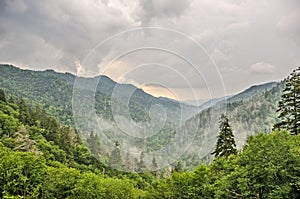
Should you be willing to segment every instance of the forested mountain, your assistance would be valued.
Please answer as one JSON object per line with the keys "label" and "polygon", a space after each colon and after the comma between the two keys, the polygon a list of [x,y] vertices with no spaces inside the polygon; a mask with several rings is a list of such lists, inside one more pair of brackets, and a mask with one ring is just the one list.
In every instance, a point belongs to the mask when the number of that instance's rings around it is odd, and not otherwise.
{"label": "forested mountain", "polygon": [[91,199],[100,198],[143,198],[147,199],[166,198],[278,198],[299,198],[300,194],[300,158],[299,154],[300,146],[300,137],[285,131],[266,134],[262,133],[248,138],[246,147],[237,154],[224,158],[216,158],[209,166],[201,165],[191,172],[180,169],[178,164],[173,172],[167,175],[161,170],[154,170],[150,173],[127,173],[115,171],[103,165],[96,159],[92,155],[81,142],[72,128],[64,126],[53,118],[48,116],[42,109],[26,104],[22,99],[12,96],[7,98],[1,89],[0,92],[0,198],[39,198],[44,199],[57,198]]}
{"label": "forested mountain", "polygon": [[269,90],[273,88],[278,83],[274,82],[268,82],[268,83],[257,85],[252,86],[249,88],[235,95],[231,95],[223,97],[211,99],[200,104],[200,108],[201,110],[209,108],[216,105],[217,104],[231,103],[241,101],[246,101],[250,99],[255,95],[260,94]]}
{"label": "forested mountain", "polygon": [[[81,139],[79,130],[63,124],[55,118],[58,118],[66,123],[73,125],[71,115],[73,111],[61,112],[72,108],[67,104],[72,102],[67,92],[73,92],[70,86],[74,80],[74,76],[70,74],[62,74],[51,71],[25,71],[9,66],[1,67],[1,87],[5,89],[0,89],[0,198],[85,198],[189,198],[300,198],[300,192],[300,136],[296,133],[292,134],[284,130],[271,132],[272,127],[277,121],[277,105],[280,97],[288,98],[287,94],[282,92],[285,82],[267,84],[253,87],[240,94],[232,101],[220,100],[192,117],[175,129],[171,128],[153,136],[149,139],[136,140],[136,146],[141,146],[142,152],[134,159],[121,159],[121,153],[130,153],[123,147],[124,143],[117,141],[109,148],[103,148],[100,142],[99,132],[90,132],[85,138]],[[218,121],[222,113],[226,113],[226,125],[231,127],[229,136],[237,142],[238,150],[223,157],[217,157],[213,160],[211,153],[215,147],[218,131]],[[159,154],[152,156],[151,168],[146,168],[144,153],[156,150],[169,143],[165,156],[173,167],[163,168],[159,165]],[[111,102],[109,85],[117,84],[107,78],[105,89],[99,96],[104,96]],[[98,114],[106,122],[113,120],[105,116],[110,113],[103,107]],[[137,97],[133,104],[140,107],[144,103],[143,98]],[[80,93],[89,95],[91,88],[85,89],[79,88]],[[118,129],[110,129],[108,133],[112,135],[118,135]],[[296,95],[299,96],[299,81],[295,81]],[[113,170],[121,165],[129,169],[124,171]],[[143,91],[139,90],[137,96],[144,96]],[[120,85],[130,90],[132,86]],[[142,116],[134,120],[142,121]],[[45,77],[40,79],[37,74]],[[159,98],[165,100],[169,103],[169,99]],[[299,103],[291,105],[298,107]],[[201,164],[210,162],[210,165]],[[67,101],[60,100],[60,97]]]}
{"label": "forested mountain", "polygon": [[[111,169],[96,159],[88,149],[81,141],[75,130],[70,127],[63,125],[53,117],[47,115],[45,111],[38,106],[33,106],[26,103],[23,99],[12,95],[6,96],[4,92],[0,88],[0,198],[83,198],[116,198],[139,198],[145,195],[149,186],[150,179],[155,180],[150,174],[142,174],[126,173]],[[116,176],[120,176],[119,180]]]}
{"label": "forested mountain", "polygon": [[[49,114],[56,117],[65,124],[72,125],[72,102],[73,88],[75,80],[82,81],[97,81],[97,87],[95,93],[95,106],[98,115],[109,120],[113,119],[110,106],[111,104],[111,97],[116,86],[125,93],[127,90],[134,91],[129,101],[129,111],[132,118],[137,122],[149,120],[149,109],[154,104],[160,104],[165,110],[171,123],[179,125],[178,117],[179,119],[182,115],[183,121],[193,115],[198,111],[197,107],[166,98],[156,98],[133,86],[129,84],[118,84],[106,76],[97,76],[93,78],[85,78],[77,77],[69,73],[58,73],[52,70],[40,71],[23,70],[11,65],[1,65],[0,66],[0,88],[4,89],[7,93],[11,93],[26,99],[30,99],[46,109]],[[88,84],[86,89],[90,89]]]}
{"label": "forested mountain", "polygon": [[[278,101],[283,83],[278,84],[273,82],[254,86],[236,95],[224,98],[214,99],[204,103],[199,107],[192,106],[165,98],[156,98],[131,85],[118,84],[106,76],[101,76],[93,78],[85,78],[77,77],[69,73],[58,73],[52,70],[40,71],[23,70],[9,65],[0,65],[0,87],[4,89],[7,94],[14,94],[29,100],[29,102],[40,106],[50,115],[55,117],[65,124],[75,127],[73,115],[77,118],[86,118],[78,123],[84,127],[77,129],[80,133],[82,141],[86,143],[95,136],[102,138],[106,136],[113,141],[119,141],[121,145],[121,153],[128,153],[128,146],[135,146],[134,153],[139,155],[142,151],[149,152],[168,147],[166,153],[179,151],[175,154],[182,156],[186,168],[192,168],[199,163],[212,158],[209,154],[213,149],[216,139],[218,117],[224,112],[227,112],[239,149],[244,144],[247,137],[255,133],[270,131],[270,127],[276,122],[276,102]],[[154,113],[150,119],[149,112],[153,105],[159,104],[165,109],[167,120],[162,127],[157,128],[160,132],[143,139],[126,137],[115,120],[112,110],[112,104],[117,105],[118,113],[122,116],[120,120],[127,125],[126,128],[131,129],[128,125],[131,121],[121,114],[126,111],[126,104],[122,101],[123,93],[129,93],[134,91],[128,103],[130,116],[137,124],[150,121],[159,123],[162,117],[159,111]],[[84,110],[80,110],[77,114],[72,109],[72,99],[75,91],[73,87],[76,82],[83,82],[80,94],[87,93],[84,97],[95,98],[95,108],[97,116],[84,115]],[[110,146],[107,148],[95,147],[92,151],[97,158],[108,164],[109,160],[108,151],[113,151],[113,143],[100,143],[104,141],[99,138],[98,145]],[[91,81],[99,82],[96,87],[95,95],[88,95],[89,91],[94,92],[90,86]],[[98,121],[103,123],[101,131],[97,130]],[[147,126],[142,133],[147,134],[151,127]],[[117,98],[112,98],[113,92],[117,93]],[[88,104],[92,99],[88,101],[80,104]],[[137,133],[133,128],[130,133]],[[132,159],[140,157],[136,155]],[[182,123],[191,116],[185,123]]]}

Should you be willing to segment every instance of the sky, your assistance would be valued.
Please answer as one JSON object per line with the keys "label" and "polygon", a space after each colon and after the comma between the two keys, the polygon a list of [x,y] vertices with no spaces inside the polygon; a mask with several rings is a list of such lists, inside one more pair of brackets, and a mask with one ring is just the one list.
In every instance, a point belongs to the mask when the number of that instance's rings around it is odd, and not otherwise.
{"label": "sky", "polygon": [[294,0],[129,0],[54,0],[50,1],[28,0],[0,0],[0,63],[9,63],[22,68],[38,70],[53,69],[59,72],[69,72],[82,76],[107,75],[117,82],[133,84],[156,96],[164,96],[182,100],[201,100],[233,94],[241,91],[254,84],[258,84],[274,80],[280,80],[287,76],[292,70],[300,66],[300,0]]}

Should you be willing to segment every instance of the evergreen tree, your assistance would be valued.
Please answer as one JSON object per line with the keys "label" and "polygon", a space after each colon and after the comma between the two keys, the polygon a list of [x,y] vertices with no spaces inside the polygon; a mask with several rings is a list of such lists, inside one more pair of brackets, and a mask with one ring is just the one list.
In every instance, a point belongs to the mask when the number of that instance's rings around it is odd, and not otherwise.
{"label": "evergreen tree", "polygon": [[4,90],[0,89],[0,101],[6,102],[6,99]]}
{"label": "evergreen tree", "polygon": [[141,152],[140,157],[140,159],[138,165],[138,172],[142,172],[146,171],[147,168],[144,160],[145,156],[144,152]]}
{"label": "evergreen tree", "polygon": [[99,157],[98,156],[100,152],[100,144],[99,139],[97,133],[96,135],[93,131],[89,134],[91,135],[87,138],[87,143],[89,144],[91,152],[95,157]]}
{"label": "evergreen tree", "polygon": [[30,124],[30,117],[29,110],[24,100],[21,97],[21,100],[20,98],[18,102],[19,110],[19,117],[18,119],[24,124]]}
{"label": "evergreen tree", "polygon": [[231,127],[230,128],[228,117],[227,119],[226,115],[222,114],[220,120],[220,125],[219,127],[220,131],[217,142],[215,150],[211,153],[215,155],[215,157],[220,157],[224,156],[227,157],[232,154],[236,154],[237,152],[236,146],[233,133]]}
{"label": "evergreen tree", "polygon": [[281,121],[275,124],[274,127],[276,129],[285,129],[290,130],[291,134],[296,135],[300,133],[300,67],[296,68],[298,69],[293,70],[293,72],[289,75],[285,81],[285,87],[281,96],[281,100],[278,103],[278,109],[279,115],[278,117]]}
{"label": "evergreen tree", "polygon": [[180,173],[184,172],[183,171],[183,166],[181,161],[178,161],[176,165],[175,166],[174,171]]}
{"label": "evergreen tree", "polygon": [[122,160],[121,156],[120,145],[118,141],[115,142],[115,147],[112,151],[109,159],[109,166],[114,168],[118,168],[120,169],[122,165]]}
{"label": "evergreen tree", "polygon": [[157,169],[159,169],[158,165],[156,161],[156,159],[154,156],[152,159],[151,170],[151,172],[153,176],[158,177],[159,175],[159,170]]}

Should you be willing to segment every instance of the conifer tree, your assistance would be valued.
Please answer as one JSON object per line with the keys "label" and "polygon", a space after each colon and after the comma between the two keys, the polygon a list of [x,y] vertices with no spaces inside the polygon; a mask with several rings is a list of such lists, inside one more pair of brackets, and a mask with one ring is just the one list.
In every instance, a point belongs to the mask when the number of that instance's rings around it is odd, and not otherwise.
{"label": "conifer tree", "polygon": [[122,161],[121,154],[120,145],[118,141],[115,142],[115,147],[111,153],[109,160],[109,166],[112,167],[119,169],[120,169],[122,165]]}
{"label": "conifer tree", "polygon": [[275,129],[285,129],[290,130],[291,134],[296,135],[300,133],[300,67],[296,68],[298,69],[293,70],[293,72],[286,78],[285,83],[285,87],[281,96],[281,100],[278,103],[278,110],[279,114],[278,118],[280,119],[280,122],[276,123],[274,126]]}
{"label": "conifer tree", "polygon": [[158,165],[156,161],[156,159],[154,156],[152,159],[151,170],[151,172],[153,176],[158,177],[159,175],[159,169]]}
{"label": "conifer tree", "polygon": [[6,102],[6,99],[4,90],[0,89],[0,101]]}
{"label": "conifer tree", "polygon": [[145,156],[144,152],[141,152],[140,157],[140,159],[138,165],[138,172],[145,172],[147,168],[146,165],[146,164],[144,160]]}
{"label": "conifer tree", "polygon": [[223,156],[227,157],[232,154],[236,154],[237,152],[234,136],[231,128],[229,124],[229,121],[226,115],[222,114],[220,120],[220,127],[219,125],[220,132],[218,136],[218,138],[215,150],[211,153],[215,155],[215,157],[223,157]]}
{"label": "conifer tree", "polygon": [[181,161],[178,161],[176,165],[175,166],[174,171],[180,173],[184,172],[183,171],[183,166]]}

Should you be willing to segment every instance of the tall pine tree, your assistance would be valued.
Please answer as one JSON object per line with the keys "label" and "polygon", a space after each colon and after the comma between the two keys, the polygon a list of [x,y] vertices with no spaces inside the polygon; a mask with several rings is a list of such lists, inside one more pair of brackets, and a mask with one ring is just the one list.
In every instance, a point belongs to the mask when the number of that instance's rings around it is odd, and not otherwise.
{"label": "tall pine tree", "polygon": [[218,138],[215,150],[211,153],[217,157],[223,157],[223,156],[227,157],[232,154],[236,154],[237,152],[234,136],[231,128],[229,124],[229,121],[226,115],[222,114],[220,120],[220,127],[219,125],[220,132],[218,136]]}
{"label": "tall pine tree", "polygon": [[293,70],[293,72],[286,78],[285,83],[285,87],[281,96],[281,99],[278,104],[278,109],[280,122],[276,123],[274,126],[275,129],[285,129],[290,130],[291,134],[296,135],[300,133],[300,67],[296,68],[298,69]]}

